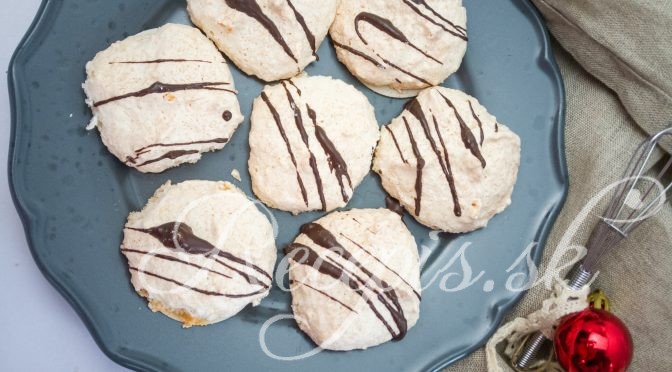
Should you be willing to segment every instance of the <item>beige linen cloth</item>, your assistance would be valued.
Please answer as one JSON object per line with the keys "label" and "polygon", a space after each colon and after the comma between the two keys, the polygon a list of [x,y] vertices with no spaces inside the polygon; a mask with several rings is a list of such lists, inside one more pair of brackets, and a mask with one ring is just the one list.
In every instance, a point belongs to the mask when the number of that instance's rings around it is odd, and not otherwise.
{"label": "beige linen cloth", "polygon": [[[532,0],[546,19],[549,29],[558,43],[553,47],[566,87],[567,102],[566,121],[566,153],[570,178],[569,196],[549,238],[543,255],[540,276],[547,272],[549,261],[568,228],[588,201],[620,175],[638,144],[651,134],[672,124],[672,0]],[[672,371],[672,207],[669,202],[658,215],[644,224],[621,245],[600,262],[601,271],[593,287],[605,290],[612,302],[612,310],[630,329],[635,344],[634,359],[628,371]],[[507,322],[516,317],[523,317],[538,309],[551,292],[542,284],[531,289],[503,321]],[[445,371],[486,371],[486,359],[482,348],[450,367]],[[584,245],[601,210],[596,210],[583,224],[572,240],[573,244]],[[669,153],[672,149],[669,142],[662,147]]]}

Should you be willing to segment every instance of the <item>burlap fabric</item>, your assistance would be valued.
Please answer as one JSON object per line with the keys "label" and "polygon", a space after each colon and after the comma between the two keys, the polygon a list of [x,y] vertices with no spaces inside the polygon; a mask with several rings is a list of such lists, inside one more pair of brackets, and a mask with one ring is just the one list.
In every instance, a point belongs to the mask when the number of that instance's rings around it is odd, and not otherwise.
{"label": "burlap fabric", "polygon": [[[566,130],[566,153],[570,178],[569,196],[546,245],[540,268],[540,275],[556,267],[549,267],[549,262],[566,233],[588,201],[617,178],[637,146],[647,135],[670,125],[672,118],[672,0],[533,0],[544,16],[551,32],[557,41],[554,51],[565,82],[567,95]],[[634,339],[635,351],[630,371],[672,371],[672,300],[670,289],[672,285],[672,207],[668,204],[656,217],[648,221],[615,250],[601,261],[602,270],[593,287],[604,289],[612,301],[613,312],[628,325]],[[529,291],[503,322],[534,312],[550,294],[549,287],[538,285]],[[486,371],[485,355],[482,349],[446,369],[446,371]],[[598,208],[580,227],[570,240],[574,244],[584,244],[597,219]],[[672,150],[672,145],[668,142],[663,146],[668,152]]]}

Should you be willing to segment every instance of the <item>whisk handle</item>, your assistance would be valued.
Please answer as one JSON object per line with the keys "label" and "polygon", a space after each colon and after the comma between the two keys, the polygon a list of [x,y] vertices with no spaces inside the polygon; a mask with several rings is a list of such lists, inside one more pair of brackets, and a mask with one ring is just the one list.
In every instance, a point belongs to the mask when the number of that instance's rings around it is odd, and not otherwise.
{"label": "whisk handle", "polygon": [[[514,362],[513,364],[515,368],[522,369],[528,368],[534,360],[538,353],[542,348],[547,340],[546,336],[541,332],[537,330],[526,342],[523,348]],[[592,276],[592,273],[584,269],[583,265],[579,265],[573,272],[569,279],[568,286],[574,290],[578,290],[589,282]]]}

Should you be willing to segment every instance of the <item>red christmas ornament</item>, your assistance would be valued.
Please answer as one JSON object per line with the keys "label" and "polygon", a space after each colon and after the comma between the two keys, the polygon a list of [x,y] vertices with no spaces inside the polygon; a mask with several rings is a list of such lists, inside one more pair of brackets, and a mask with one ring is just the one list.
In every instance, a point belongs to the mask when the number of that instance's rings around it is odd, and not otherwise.
{"label": "red christmas ornament", "polygon": [[554,342],[556,355],[559,363],[567,372],[624,372],[632,360],[633,345],[630,333],[622,321],[612,314],[603,310],[588,308],[583,311],[565,316],[557,327]]}

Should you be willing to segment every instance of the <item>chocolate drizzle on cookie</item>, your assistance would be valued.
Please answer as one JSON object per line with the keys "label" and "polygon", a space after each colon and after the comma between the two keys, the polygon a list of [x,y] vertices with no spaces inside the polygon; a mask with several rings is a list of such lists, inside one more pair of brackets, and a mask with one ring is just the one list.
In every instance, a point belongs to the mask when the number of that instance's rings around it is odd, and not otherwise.
{"label": "chocolate drizzle on cookie", "polygon": [[428,58],[442,65],[442,62],[424,51],[411,42],[403,33],[400,29],[399,29],[389,20],[372,13],[366,12],[360,12],[355,18],[355,30],[361,41],[366,45],[368,45],[368,41],[364,37],[360,31],[359,26],[362,21],[369,24],[393,38],[403,43],[408,45]]}
{"label": "chocolate drizzle on cookie", "polygon": [[[431,128],[420,102],[417,97],[406,104],[405,110],[415,117],[420,124],[433,152],[436,156],[445,178],[449,186],[452,197],[455,216],[461,217],[462,213],[448,151],[438,122],[436,116],[432,114],[433,127],[441,147],[440,149],[432,134]],[[440,92],[438,92],[448,106],[452,109],[460,127],[460,133],[463,144],[480,163],[484,169],[486,166],[486,161],[482,155],[477,141],[472,132],[452,102]],[[415,185],[416,198],[415,209],[415,215],[419,216],[421,208],[422,186],[422,169],[425,165],[412,132],[406,116],[401,116],[409,136],[409,140],[412,146],[413,152],[416,157],[416,163],[417,171]],[[473,116],[477,123],[481,131],[480,145],[482,145],[484,137],[481,119],[476,114],[470,101],[468,101]],[[392,136],[398,151],[401,155],[397,140]]]}
{"label": "chocolate drizzle on cookie", "polygon": [[[144,228],[126,227],[126,229],[136,231],[150,235],[161,242],[164,247],[194,255],[201,255],[213,259],[219,263],[224,262],[217,259],[218,257],[253,270],[270,281],[272,279],[270,275],[258,266],[254,264],[225,251],[222,251],[206,240],[194,234],[192,228],[184,222],[169,222],[158,226],[149,228]],[[262,279],[256,275],[250,275],[238,269],[234,269],[229,265],[224,265],[228,268],[232,269],[244,278],[251,284],[256,284],[268,288]]]}
{"label": "chocolate drizzle on cookie", "polygon": [[355,49],[349,46],[339,43],[332,39],[332,43],[337,47],[345,50],[364,59],[379,68],[385,68],[385,66],[375,59],[362,52]]}
{"label": "chocolate drizzle on cookie", "polygon": [[153,257],[167,261],[176,262],[199,269],[200,270],[204,270],[209,272],[226,278],[231,279],[232,277],[226,274],[208,268],[204,266],[199,265],[186,261],[179,259],[179,258],[167,255],[139,250],[126,248],[122,248],[121,251],[124,253],[132,253],[144,255],[149,255]]}
{"label": "chocolate drizzle on cookie", "polygon": [[218,297],[239,298],[249,297],[264,293],[267,289],[260,289],[256,291],[250,293],[234,294],[224,293],[202,289],[197,287],[192,286],[174,279],[170,278],[148,271],[129,266],[129,270],[160,279],[177,285],[194,291],[205,295]]}
{"label": "chocolate drizzle on cookie", "polygon": [[[343,307],[351,311],[351,312],[358,313],[358,312],[351,307],[324,291],[314,287],[306,283],[302,282],[298,282],[298,284],[302,285],[315,291],[321,294],[331,300],[339,304]],[[295,282],[290,282],[290,284],[297,283]]]}
{"label": "chocolate drizzle on cookie", "polygon": [[[442,16],[435,10],[427,4],[425,0],[402,0],[407,5],[417,14],[426,20],[435,25],[439,27],[445,31],[465,41],[468,40],[465,28],[454,24],[454,23]],[[429,11],[440,20],[447,24],[451,29],[449,29],[444,25],[433,19],[421,11],[419,7],[415,5],[422,6]]]}
{"label": "chocolate drizzle on cookie", "polygon": [[422,186],[422,177],[425,161],[420,152],[416,142],[413,136],[412,131],[406,118],[402,116],[404,122],[414,155],[416,159],[416,175],[415,186],[414,186],[416,195],[415,198],[415,215],[419,217],[421,210]]}
{"label": "chocolate drizzle on cookie", "polygon": [[200,152],[199,150],[177,150],[169,151],[160,156],[156,158],[150,159],[136,165],[136,167],[139,167],[158,162],[164,160],[169,159],[173,160],[187,155],[196,154]]}
{"label": "chocolate drizzle on cookie", "polygon": [[233,90],[222,88],[223,85],[230,85],[226,82],[208,82],[184,84],[169,84],[158,82],[156,82],[147,88],[137,91],[113,97],[100,101],[94,103],[92,106],[97,107],[116,101],[133,97],[138,98],[153,94],[161,94],[180,91],[196,90],[226,91],[237,95],[237,92]]}
{"label": "chocolate drizzle on cookie", "polygon": [[[396,40],[409,46],[427,58],[439,64],[444,65],[443,61],[439,60],[410,41],[406,35],[388,19],[372,13],[366,12],[361,12],[355,16],[354,23],[355,32],[364,45],[369,45],[368,41],[361,31],[360,26],[362,22],[367,23]],[[433,24],[438,26],[447,32],[466,41],[466,30],[462,27],[456,25],[441,15],[432,8],[423,0],[404,0],[404,2],[416,13],[426,20]],[[379,68],[385,68],[385,64],[410,77],[429,86],[435,85],[415,73],[398,65],[374,51],[373,53],[379,60],[365,53],[350,46],[342,44],[332,40],[335,46],[360,57],[372,63]],[[424,7],[440,20],[447,24],[451,29],[440,23],[421,11],[419,6]]]}
{"label": "chocolate drizzle on cookie", "polygon": [[327,157],[329,167],[336,177],[340,187],[342,197],[344,202],[348,202],[349,198],[344,180],[347,181],[349,188],[353,188],[352,182],[347,168],[347,164],[333,143],[329,138],[323,128],[317,124],[317,119],[315,111],[311,107],[307,105],[308,114],[314,125],[316,137]]}
{"label": "chocolate drizzle on cookie", "polygon": [[230,110],[225,110],[222,115],[222,118],[226,121],[228,122],[229,121],[232,119],[233,115]]}
{"label": "chocolate drizzle on cookie", "polygon": [[394,133],[390,128],[388,124],[385,127],[386,130],[390,135],[393,141],[403,163],[408,164],[408,162],[404,156],[399,144],[399,143]]}
{"label": "chocolate drizzle on cookie", "polygon": [[[346,249],[341,245],[333,234],[317,223],[309,223],[301,227],[301,233],[305,235],[317,245],[333,253],[341,260],[346,261],[357,268],[356,272],[347,268],[331,256],[322,257],[311,247],[298,243],[291,244],[284,249],[290,260],[298,264],[305,265],[344,283],[365,301],[371,310],[390,333],[395,341],[403,338],[407,331],[407,322],[397,294],[396,290],[383,280],[379,278],[367,269]],[[393,326],[381,312],[372,299],[376,299],[379,303],[383,305],[395,325]],[[370,291],[374,296],[369,295],[364,291]]]}
{"label": "chocolate drizzle on cookie", "polygon": [[181,63],[186,62],[203,63],[207,63],[209,64],[213,62],[209,61],[196,59],[153,59],[155,60],[132,61],[117,61],[109,62],[109,64],[149,64],[172,63]]}
{"label": "chocolate drizzle on cookie", "polygon": [[461,137],[464,145],[467,149],[469,149],[473,156],[477,158],[481,162],[482,168],[486,168],[486,161],[483,157],[481,153],[477,142],[473,134],[461,116],[456,108],[450,100],[441,93],[439,92],[440,96],[443,98],[446,103],[453,111],[457,119],[460,126]]}
{"label": "chocolate drizzle on cookie", "polygon": [[279,114],[276,109],[271,102],[266,93],[262,91],[261,96],[262,100],[266,103],[271,113],[281,135],[284,141],[291,160],[295,168],[297,181],[306,207],[309,205],[308,201],[307,192],[300,174],[298,169],[298,165],[290,144],[289,140],[282,124]]}
{"label": "chocolate drizzle on cookie", "polygon": [[[377,257],[371,253],[363,246],[347,236],[340,232],[340,236],[344,238],[360,249],[362,251],[375,260],[397,277],[414,293],[419,300],[421,300],[421,296],[419,292],[414,289],[412,285],[405,280],[400,274],[391,268],[383,262]],[[386,204],[388,200],[391,200],[397,205],[393,208],[396,208],[396,213],[403,215],[403,209],[396,200],[388,196],[386,199]]]}
{"label": "chocolate drizzle on cookie", "polygon": [[472,116],[477,122],[480,132],[480,141],[479,145],[482,147],[484,140],[484,132],[482,123],[479,117],[475,112],[472,104],[469,100],[468,102]]}
{"label": "chocolate drizzle on cookie", "polygon": [[[326,156],[329,167],[331,171],[335,176],[339,184],[343,201],[346,202],[349,200],[348,190],[353,188],[352,182],[347,168],[347,164],[338,150],[328,136],[325,130],[318,124],[316,112],[306,103],[307,116],[311,119],[315,136]],[[297,100],[292,94],[288,86],[287,82],[295,88],[300,96],[300,89],[290,80],[281,82],[287,97],[288,104],[293,113],[296,126],[302,140],[308,151],[309,163],[312,170],[321,204],[322,211],[327,209],[326,200],[324,193],[324,180],[320,174],[319,169],[315,155],[310,146],[309,130],[307,131],[303,119],[303,113]],[[266,102],[279,129],[296,170],[297,177],[303,198],[306,206],[309,206],[306,189],[298,169],[298,164],[290,143],[276,108],[271,104],[270,100],[266,94],[262,91],[262,99]]]}
{"label": "chocolate drizzle on cookie", "polygon": [[378,54],[377,55],[383,62],[401,72],[425,84],[429,86],[433,85],[433,84],[426,80],[420,77],[412,72],[405,69],[401,67],[386,59]]}
{"label": "chocolate drizzle on cookie", "polygon": [[445,165],[450,173],[450,177],[448,178],[448,182],[451,192],[454,208],[454,214],[459,217],[462,213],[460,204],[454,180],[452,173],[449,156],[442,133],[441,133],[438,122],[435,116],[433,114],[432,116],[434,127],[442,147],[443,151]]}
{"label": "chocolate drizzle on cookie", "polygon": [[309,158],[309,164],[312,170],[321,204],[323,210],[326,210],[326,203],[324,195],[324,190],[321,176],[320,175],[316,159],[310,147],[309,138],[303,123],[302,114],[300,109],[293,98],[293,97],[284,81],[281,83],[287,95],[290,108],[292,109],[297,129],[299,132],[302,140],[308,150]]}
{"label": "chocolate drizzle on cookie", "polygon": [[450,190],[453,198],[454,206],[454,214],[460,217],[462,213],[458,198],[451,166],[449,161],[447,149],[441,135],[436,119],[434,117],[434,125],[441,144],[444,156],[442,157],[441,151],[432,135],[430,127],[421,105],[418,99],[413,99],[406,105],[405,109],[415,117],[421,125],[426,138],[429,142],[432,149],[438,160],[445,178],[450,187]]}
{"label": "chocolate drizzle on cookie", "polygon": [[[126,227],[126,229],[148,234],[160,241],[164,247],[193,255],[198,255],[206,257],[235,272],[250,284],[260,286],[260,289],[249,293],[236,294],[222,293],[201,289],[162,275],[133,267],[130,269],[189,289],[207,295],[234,298],[240,298],[254,296],[264,292],[270,287],[260,277],[265,277],[268,281],[273,280],[270,275],[257,266],[228,252],[220,250],[207,241],[195,235],[190,226],[181,222],[170,222],[162,225],[146,229],[130,227]],[[172,256],[122,247],[122,252],[149,255],[165,260],[176,262],[210,272],[230,279],[231,276],[194,263],[188,262]],[[253,270],[256,274],[250,274],[223,261],[218,258],[224,259],[232,263]]]}
{"label": "chocolate drizzle on cookie", "polygon": [[293,12],[296,19],[302,28],[305,34],[307,40],[310,46],[312,51],[312,55],[318,60],[320,60],[316,53],[317,49],[316,41],[315,37],[310,30],[307,25],[301,13],[297,11],[291,0],[286,0],[289,6]]}
{"label": "chocolate drizzle on cookie", "polygon": [[298,60],[283,37],[277,26],[268,16],[264,14],[260,6],[256,0],[225,0],[226,4],[237,11],[241,12],[254,19],[262,25],[282,48],[287,55],[298,64]]}
{"label": "chocolate drizzle on cookie", "polygon": [[193,152],[185,152],[181,154],[176,151],[172,151],[172,155],[170,152],[159,158],[153,159],[151,161],[136,165],[138,159],[143,155],[151,151],[151,149],[159,147],[164,147],[187,146],[199,144],[220,144],[228,142],[228,138],[215,138],[215,139],[186,142],[176,143],[157,143],[145,146],[136,150],[134,156],[128,156],[125,161],[138,167],[144,165],[166,159],[174,159],[181,156],[195,153],[201,151],[193,150],[188,150]]}

